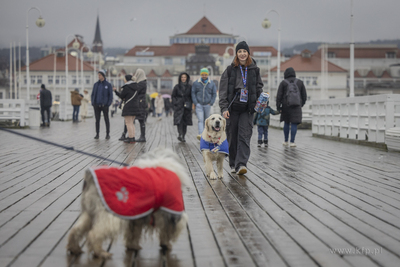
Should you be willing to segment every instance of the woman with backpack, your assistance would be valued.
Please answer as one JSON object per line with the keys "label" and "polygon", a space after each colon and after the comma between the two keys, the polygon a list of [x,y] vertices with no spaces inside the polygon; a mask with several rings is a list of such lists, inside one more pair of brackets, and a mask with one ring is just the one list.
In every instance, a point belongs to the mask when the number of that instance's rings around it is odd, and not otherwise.
{"label": "woman with backpack", "polygon": [[284,75],[284,80],[280,84],[278,89],[276,103],[277,111],[281,113],[280,122],[284,121],[284,126],[283,130],[285,139],[283,143],[284,146],[288,146],[289,136],[289,130],[290,132],[290,147],[296,147],[295,141],[295,137],[297,132],[297,127],[302,121],[302,108],[306,102],[307,98],[306,88],[305,87],[303,81],[296,78],[295,70],[291,66],[285,70]]}
{"label": "woman with backpack", "polygon": [[253,125],[252,126],[254,110],[258,98],[262,92],[263,85],[260,74],[260,71],[255,62],[250,55],[250,49],[246,42],[243,41],[236,45],[236,55],[233,62],[223,73],[220,80],[219,103],[222,115],[227,121],[226,131],[229,145],[229,162],[231,169],[231,173],[236,173],[240,175],[247,173],[247,163],[250,156],[250,140],[252,135]]}

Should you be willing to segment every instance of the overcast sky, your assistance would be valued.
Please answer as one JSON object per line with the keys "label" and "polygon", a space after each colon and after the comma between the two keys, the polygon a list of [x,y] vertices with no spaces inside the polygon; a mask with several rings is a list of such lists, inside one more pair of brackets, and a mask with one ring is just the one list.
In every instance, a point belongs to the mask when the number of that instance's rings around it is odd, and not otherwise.
{"label": "overcast sky", "polygon": [[[183,34],[205,15],[221,32],[238,34],[248,41],[249,45],[261,44],[277,46],[277,35],[278,17],[275,13],[269,15],[272,25],[271,29],[266,30],[261,27],[261,23],[269,9],[276,9],[281,14],[281,38],[284,45],[306,42],[348,42],[350,38],[350,0],[218,0],[146,0],[140,1],[126,0],[0,0],[0,48],[9,47],[11,41],[26,43],[25,30],[27,10],[33,6],[39,7],[46,22],[45,27],[39,28],[34,24],[39,14],[33,9],[29,14],[29,38],[30,46],[56,45],[61,46],[65,45],[65,39],[70,33],[83,35],[85,43],[93,43],[97,13],[99,11],[102,41],[105,47],[116,47],[131,48],[135,45],[169,45],[168,37],[178,32]],[[400,0],[354,0],[354,34],[356,42],[380,39],[400,39]]]}

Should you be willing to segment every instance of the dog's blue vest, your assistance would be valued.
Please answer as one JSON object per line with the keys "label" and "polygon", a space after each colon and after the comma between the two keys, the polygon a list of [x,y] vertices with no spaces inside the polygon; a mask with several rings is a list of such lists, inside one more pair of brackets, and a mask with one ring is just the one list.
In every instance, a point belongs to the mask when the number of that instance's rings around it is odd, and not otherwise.
{"label": "dog's blue vest", "polygon": [[219,146],[215,143],[216,144],[209,142],[205,141],[201,136],[200,145],[200,149],[201,151],[205,150],[209,150],[213,153],[220,152],[218,153],[223,153],[227,155],[229,155],[229,146],[227,140],[224,140],[220,146]]}

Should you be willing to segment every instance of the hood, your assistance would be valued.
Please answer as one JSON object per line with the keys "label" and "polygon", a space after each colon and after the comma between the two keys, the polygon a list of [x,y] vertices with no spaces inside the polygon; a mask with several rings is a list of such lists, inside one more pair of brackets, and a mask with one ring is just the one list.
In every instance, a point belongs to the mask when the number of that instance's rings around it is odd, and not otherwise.
{"label": "hood", "polygon": [[[257,68],[257,64],[254,58],[252,58],[252,62],[248,67],[248,69],[253,69]],[[233,67],[235,67],[234,62],[232,62],[231,65]]]}
{"label": "hood", "polygon": [[136,77],[136,82],[138,83],[142,81],[146,80],[146,76],[144,71],[141,69],[137,69],[134,75],[135,79]]}
{"label": "hood", "polygon": [[292,77],[296,77],[296,75],[295,70],[291,67],[290,67],[286,69],[284,73],[284,79],[286,79]]}
{"label": "hood", "polygon": [[76,91],[71,91],[69,92],[73,95],[77,94],[76,95],[80,94]]}
{"label": "hood", "polygon": [[181,77],[184,73],[187,77],[186,85],[187,84],[189,84],[190,79],[190,75],[188,73],[184,72],[180,73],[180,74],[178,78],[178,83],[181,83]]}

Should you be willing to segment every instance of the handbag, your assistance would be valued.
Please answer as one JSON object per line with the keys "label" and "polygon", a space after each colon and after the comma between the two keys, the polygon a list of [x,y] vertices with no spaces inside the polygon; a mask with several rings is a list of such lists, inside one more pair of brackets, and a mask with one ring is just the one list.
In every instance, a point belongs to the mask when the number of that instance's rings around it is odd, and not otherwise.
{"label": "handbag", "polygon": [[184,104],[184,108],[190,110],[192,109],[192,103],[190,101],[186,101]]}

